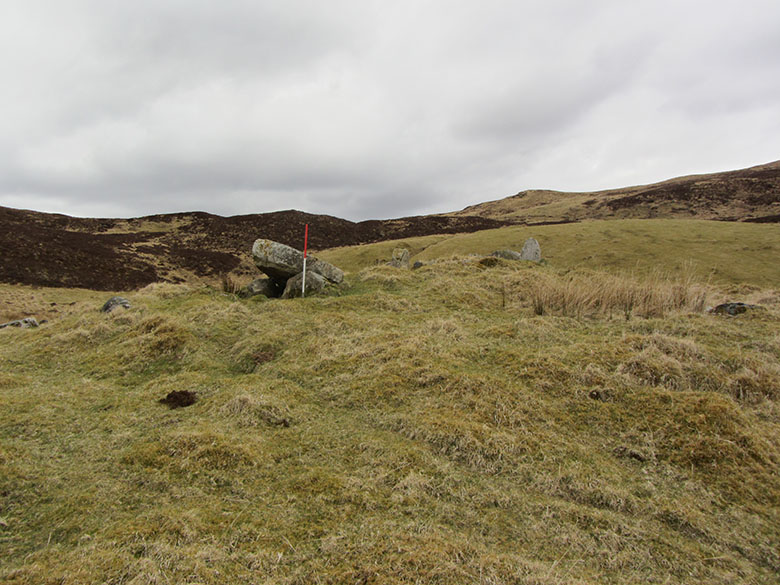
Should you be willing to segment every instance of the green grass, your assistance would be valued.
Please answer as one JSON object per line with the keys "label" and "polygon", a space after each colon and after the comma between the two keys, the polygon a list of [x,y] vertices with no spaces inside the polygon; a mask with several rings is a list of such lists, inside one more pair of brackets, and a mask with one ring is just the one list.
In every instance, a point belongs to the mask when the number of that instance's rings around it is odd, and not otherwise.
{"label": "green grass", "polygon": [[657,271],[680,275],[692,273],[701,279],[710,279],[713,283],[748,284],[760,286],[776,286],[780,279],[780,229],[775,225],[695,220],[626,220],[592,221],[573,224],[527,227],[512,227],[451,236],[433,236],[323,251],[319,256],[350,271],[355,271],[379,261],[389,261],[393,247],[409,247],[413,260],[427,261],[465,254],[488,254],[494,250],[507,248],[520,250],[528,237],[538,238],[546,261],[559,268],[590,268],[614,272],[648,274]]}
{"label": "green grass", "polygon": [[[733,318],[710,316],[698,307],[729,295],[729,289],[689,281],[619,277],[604,273],[457,256],[411,272],[378,265],[354,274],[342,296],[289,300],[242,299],[211,289],[158,284],[128,295],[134,308],[109,316],[96,311],[109,294],[73,291],[78,303],[37,330],[0,330],[0,583],[146,583],[776,583],[780,572],[780,335],[780,294],[748,286],[744,298],[767,308]],[[60,291],[3,286],[0,295],[44,308]],[[157,401],[173,390],[197,391],[200,400],[190,407],[170,411]],[[625,294],[592,301],[607,281],[614,290],[646,291],[644,304],[625,312]]]}

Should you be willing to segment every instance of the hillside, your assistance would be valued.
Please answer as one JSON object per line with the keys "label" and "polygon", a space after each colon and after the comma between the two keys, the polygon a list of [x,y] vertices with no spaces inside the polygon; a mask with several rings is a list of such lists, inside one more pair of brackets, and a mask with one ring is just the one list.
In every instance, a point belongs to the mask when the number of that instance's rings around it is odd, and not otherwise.
{"label": "hillside", "polygon": [[718,284],[745,284],[774,287],[780,280],[780,230],[775,224],[671,219],[590,221],[568,224],[505,227],[464,234],[426,236],[360,246],[336,248],[321,252],[320,257],[353,272],[389,259],[394,247],[407,247],[412,255],[412,262],[445,259],[453,255],[488,254],[495,250],[506,248],[520,250],[526,238],[533,237],[540,242],[545,262],[560,269],[581,269],[604,270],[619,274],[630,273],[648,275],[655,273],[673,274],[681,278],[689,275]]}
{"label": "hillside", "polygon": [[[134,308],[107,316],[97,311],[108,293],[0,285],[1,296],[33,311],[61,309],[54,319],[37,329],[0,331],[0,582],[15,585],[112,583],[133,584],[473,583],[547,585],[560,583],[775,584],[780,576],[780,292],[753,286],[723,287],[655,276],[648,279],[459,255],[410,272],[379,265],[352,274],[342,296],[290,300],[242,299],[210,288],[158,283],[127,295]],[[734,296],[765,307],[730,319],[705,313],[702,307]],[[173,410],[158,402],[173,390],[196,393],[194,405]]]}
{"label": "hillside", "polygon": [[238,276],[255,274],[256,270],[251,262],[250,251],[255,238],[263,237],[301,248],[305,224],[310,223],[310,244],[313,249],[359,244],[414,236],[443,233],[461,233],[502,226],[508,222],[478,217],[447,217],[423,216],[381,221],[352,222],[334,217],[292,211],[225,217],[200,212],[160,215],[129,219],[98,219],[80,218],[0,207],[0,247],[3,257],[0,263],[0,282],[38,285],[88,288],[96,290],[132,290],[157,281],[180,282],[202,278],[214,280],[227,273]]}
{"label": "hillside", "polygon": [[469,207],[449,215],[456,216],[478,216],[492,219],[533,224],[552,222],[571,222],[592,219],[674,218],[778,223],[780,219],[780,161],[771,163],[735,171],[675,178],[655,184],[594,192],[561,192],[545,190],[527,190],[510,197]]}
{"label": "hillside", "polygon": [[597,219],[656,218],[711,219],[751,222],[777,222],[780,217],[780,162],[738,171],[680,178],[653,185],[593,193],[562,193],[550,191],[526,191],[509,198],[474,206],[455,213],[356,223],[334,217],[292,211],[225,217],[199,212],[170,214],[128,219],[86,219],[0,207],[0,282],[87,288],[98,290],[133,290],[157,281],[178,282],[215,281],[227,273],[242,281],[256,274],[249,255],[252,242],[260,236],[301,248],[304,223],[311,224],[311,247],[317,250],[425,236],[470,233],[513,225],[532,225],[566,223]]}

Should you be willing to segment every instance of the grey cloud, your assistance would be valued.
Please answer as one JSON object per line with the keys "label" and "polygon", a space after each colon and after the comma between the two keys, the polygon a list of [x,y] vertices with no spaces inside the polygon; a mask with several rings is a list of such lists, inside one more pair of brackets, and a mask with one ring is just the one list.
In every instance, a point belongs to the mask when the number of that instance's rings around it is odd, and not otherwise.
{"label": "grey cloud", "polygon": [[[362,2],[357,0],[222,1],[83,0],[59,4],[30,0],[10,5],[0,26],[0,112],[0,204],[86,215],[132,215],[194,209],[230,214],[293,208],[357,219],[452,210],[533,187],[581,189],[651,181],[686,172],[733,167],[780,158],[777,116],[780,6],[764,0],[708,2],[704,13],[696,0],[632,3],[604,0],[585,3],[572,0],[520,3],[507,0]],[[728,134],[730,145],[715,139]]]}
{"label": "grey cloud", "polygon": [[621,48],[619,57],[598,55],[573,67],[558,69],[545,65],[517,82],[508,82],[501,94],[482,96],[470,111],[474,112],[459,128],[466,138],[484,138],[503,141],[520,141],[536,140],[542,137],[554,138],[560,130],[568,128],[601,102],[619,92],[625,85],[630,83],[639,70],[642,60],[642,51]]}

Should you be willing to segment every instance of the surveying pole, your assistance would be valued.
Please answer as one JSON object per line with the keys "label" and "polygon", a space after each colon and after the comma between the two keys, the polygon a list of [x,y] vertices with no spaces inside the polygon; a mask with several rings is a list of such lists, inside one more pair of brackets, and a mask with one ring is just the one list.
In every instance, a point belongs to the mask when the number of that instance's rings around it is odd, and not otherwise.
{"label": "surveying pole", "polygon": [[308,232],[309,224],[308,226],[308,222],[305,226],[305,236],[303,258],[303,265],[302,288],[302,298],[305,297],[306,268],[307,254]]}

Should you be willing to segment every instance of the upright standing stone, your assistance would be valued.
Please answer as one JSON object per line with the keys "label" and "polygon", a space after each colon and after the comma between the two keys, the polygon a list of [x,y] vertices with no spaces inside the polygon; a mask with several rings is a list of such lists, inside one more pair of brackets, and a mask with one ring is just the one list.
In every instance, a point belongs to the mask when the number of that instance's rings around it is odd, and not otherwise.
{"label": "upright standing stone", "polygon": [[404,268],[408,269],[410,264],[410,253],[408,249],[404,248],[395,248],[392,253],[392,259],[389,265],[395,267],[400,268]]}
{"label": "upright standing stone", "polygon": [[521,253],[521,260],[528,260],[536,262],[540,262],[542,257],[541,254],[541,250],[540,246],[538,242],[535,238],[528,238],[524,244]]}

